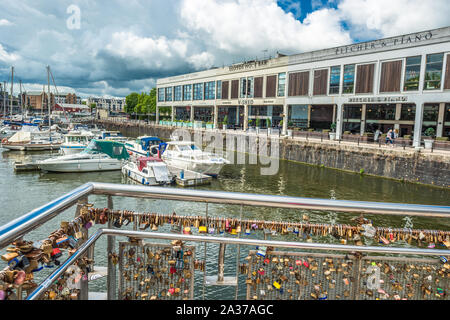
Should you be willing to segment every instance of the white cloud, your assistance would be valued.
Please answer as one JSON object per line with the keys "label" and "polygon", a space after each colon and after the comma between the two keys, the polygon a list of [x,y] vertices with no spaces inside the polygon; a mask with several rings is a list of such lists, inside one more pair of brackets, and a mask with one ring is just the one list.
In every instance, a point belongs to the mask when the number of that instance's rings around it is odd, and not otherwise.
{"label": "white cloud", "polygon": [[204,42],[215,49],[219,49],[231,54],[244,56],[248,54],[253,56],[265,49],[295,52],[325,48],[330,46],[348,44],[352,42],[348,32],[343,30],[334,9],[322,9],[309,14],[303,23],[295,19],[291,13],[287,13],[280,8],[274,0],[249,0],[225,1],[213,0],[206,2],[202,0],[183,0],[181,4],[180,15],[186,26],[193,32],[200,34]]}
{"label": "white cloud", "polygon": [[214,64],[215,59],[213,55],[211,53],[205,52],[201,52],[203,53],[193,55],[186,60],[193,65],[195,69],[199,70],[202,69],[207,69],[211,68]]}
{"label": "white cloud", "polygon": [[450,5],[448,0],[435,0],[431,1],[415,0],[342,0],[337,7],[341,18],[349,23],[354,37],[361,38],[374,38],[374,33],[381,37],[386,37],[426,30],[450,25]]}
{"label": "white cloud", "polygon": [[5,19],[0,19],[0,26],[9,26],[13,25],[11,22]]}
{"label": "white cloud", "polygon": [[7,63],[11,63],[16,61],[19,57],[18,55],[13,53],[9,53],[5,50],[1,44],[0,45],[0,61]]}
{"label": "white cloud", "polygon": [[[450,6],[447,0],[312,0],[311,5],[317,8],[300,22],[301,10],[307,9],[301,0],[174,0],[170,1],[150,0],[112,0],[106,5],[100,1],[79,0],[77,4],[81,10],[81,30],[70,30],[66,28],[67,7],[71,2],[61,1],[57,3],[28,0],[3,2],[0,20],[0,77],[8,79],[11,64],[15,66],[17,77],[27,83],[46,82],[45,66],[50,64],[57,84],[76,89],[77,93],[126,95],[131,91],[150,90],[155,84],[156,79],[229,64],[251,58],[263,57],[262,51],[268,49],[266,56],[273,56],[276,51],[291,54],[352,43],[356,40],[369,40],[450,25]],[[343,23],[349,26],[349,30],[343,28]]]}

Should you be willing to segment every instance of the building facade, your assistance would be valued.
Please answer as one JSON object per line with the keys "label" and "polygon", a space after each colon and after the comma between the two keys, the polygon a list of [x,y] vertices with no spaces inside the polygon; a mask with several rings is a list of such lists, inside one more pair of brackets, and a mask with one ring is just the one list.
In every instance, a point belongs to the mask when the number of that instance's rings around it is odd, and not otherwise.
{"label": "building facade", "polygon": [[[32,92],[26,92],[22,94],[24,103],[24,107],[25,106],[32,110],[37,111],[47,110],[48,106],[47,104],[48,98],[48,92],[30,91]],[[81,98],[77,97],[75,93],[60,93],[56,94],[52,93],[50,95],[50,100],[52,107],[56,104],[81,104]]]}
{"label": "building facade", "polygon": [[411,34],[266,60],[248,62],[227,67],[157,80],[157,107],[172,107],[172,119],[209,120],[217,127],[226,114],[229,124],[235,124],[246,130],[253,120],[259,119],[260,125],[278,125],[281,120],[284,134],[289,126],[320,130],[331,129],[333,122],[336,126],[336,136],[339,140],[344,132],[362,135],[379,130],[385,133],[390,129],[396,129],[400,136],[413,135],[413,146],[420,146],[423,133],[429,128],[433,128],[437,137],[450,137],[450,26]]}
{"label": "building facade", "polygon": [[89,97],[87,100],[87,105],[89,106],[92,104],[96,104],[97,111],[98,110],[107,110],[109,114],[114,114],[121,113],[125,112],[125,98],[113,98],[93,97]]}

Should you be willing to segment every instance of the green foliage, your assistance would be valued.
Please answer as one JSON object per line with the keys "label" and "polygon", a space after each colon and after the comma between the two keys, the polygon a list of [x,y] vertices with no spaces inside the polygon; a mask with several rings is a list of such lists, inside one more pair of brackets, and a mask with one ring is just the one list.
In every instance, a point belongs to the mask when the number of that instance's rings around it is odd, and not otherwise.
{"label": "green foliage", "polygon": [[135,92],[132,93],[126,97],[126,101],[125,112],[129,114],[133,113],[137,104],[138,104],[139,94]]}
{"label": "green foliage", "polygon": [[336,123],[332,123],[330,127],[330,129],[334,132],[336,129]]}
{"label": "green foliage", "polygon": [[227,125],[228,123],[228,117],[226,114],[222,123],[223,125]]}
{"label": "green foliage", "polygon": [[291,121],[289,121],[288,124],[289,127],[292,127],[293,126],[293,122]]}
{"label": "green foliage", "polygon": [[425,135],[426,136],[431,137],[435,136],[435,129],[431,127],[430,126],[427,130],[426,128]]}
{"label": "green foliage", "polygon": [[96,108],[96,103],[91,103],[89,107],[90,107],[91,111]]}
{"label": "green foliage", "polygon": [[257,125],[255,126],[259,128],[260,126],[260,120],[261,119],[257,118],[255,124]]}
{"label": "green foliage", "polygon": [[156,88],[152,88],[150,93],[143,92],[139,94],[135,92],[132,93],[126,97],[126,104],[125,111],[130,114],[132,113],[143,114],[156,113]]}
{"label": "green foliage", "polygon": [[271,121],[269,118],[265,121],[267,122],[267,127],[270,128],[271,126]]}
{"label": "green foliage", "polygon": [[360,173],[361,175],[364,174],[365,170],[364,169],[360,169]]}

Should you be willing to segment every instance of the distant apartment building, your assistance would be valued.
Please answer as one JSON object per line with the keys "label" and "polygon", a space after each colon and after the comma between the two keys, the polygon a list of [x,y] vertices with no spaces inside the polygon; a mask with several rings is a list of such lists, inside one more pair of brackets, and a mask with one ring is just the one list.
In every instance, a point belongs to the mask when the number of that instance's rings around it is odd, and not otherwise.
{"label": "distant apartment building", "polygon": [[[41,111],[47,109],[48,93],[41,91],[33,91],[29,92],[23,93],[24,106],[34,111]],[[50,102],[53,107],[56,104],[81,104],[81,98],[77,97],[75,93],[60,93],[56,94],[50,93]]]}
{"label": "distant apartment building", "polygon": [[96,104],[96,108],[99,110],[107,110],[109,114],[112,114],[121,113],[125,111],[125,98],[113,98],[93,97],[89,97],[87,100],[87,105],[89,106],[92,104]]}

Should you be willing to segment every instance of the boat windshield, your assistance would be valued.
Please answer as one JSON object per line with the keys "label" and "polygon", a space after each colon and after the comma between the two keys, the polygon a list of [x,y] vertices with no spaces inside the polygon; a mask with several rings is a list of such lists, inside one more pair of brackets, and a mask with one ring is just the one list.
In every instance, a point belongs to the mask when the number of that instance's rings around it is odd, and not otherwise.
{"label": "boat windshield", "polygon": [[202,151],[198,147],[193,144],[189,145],[179,145],[178,147],[181,152],[188,151],[198,150]]}
{"label": "boat windshield", "polygon": [[116,142],[112,141],[97,140],[93,139],[89,144],[82,153],[94,154],[103,153],[107,155],[112,158],[121,160],[122,159],[128,159],[129,155],[123,143]]}

